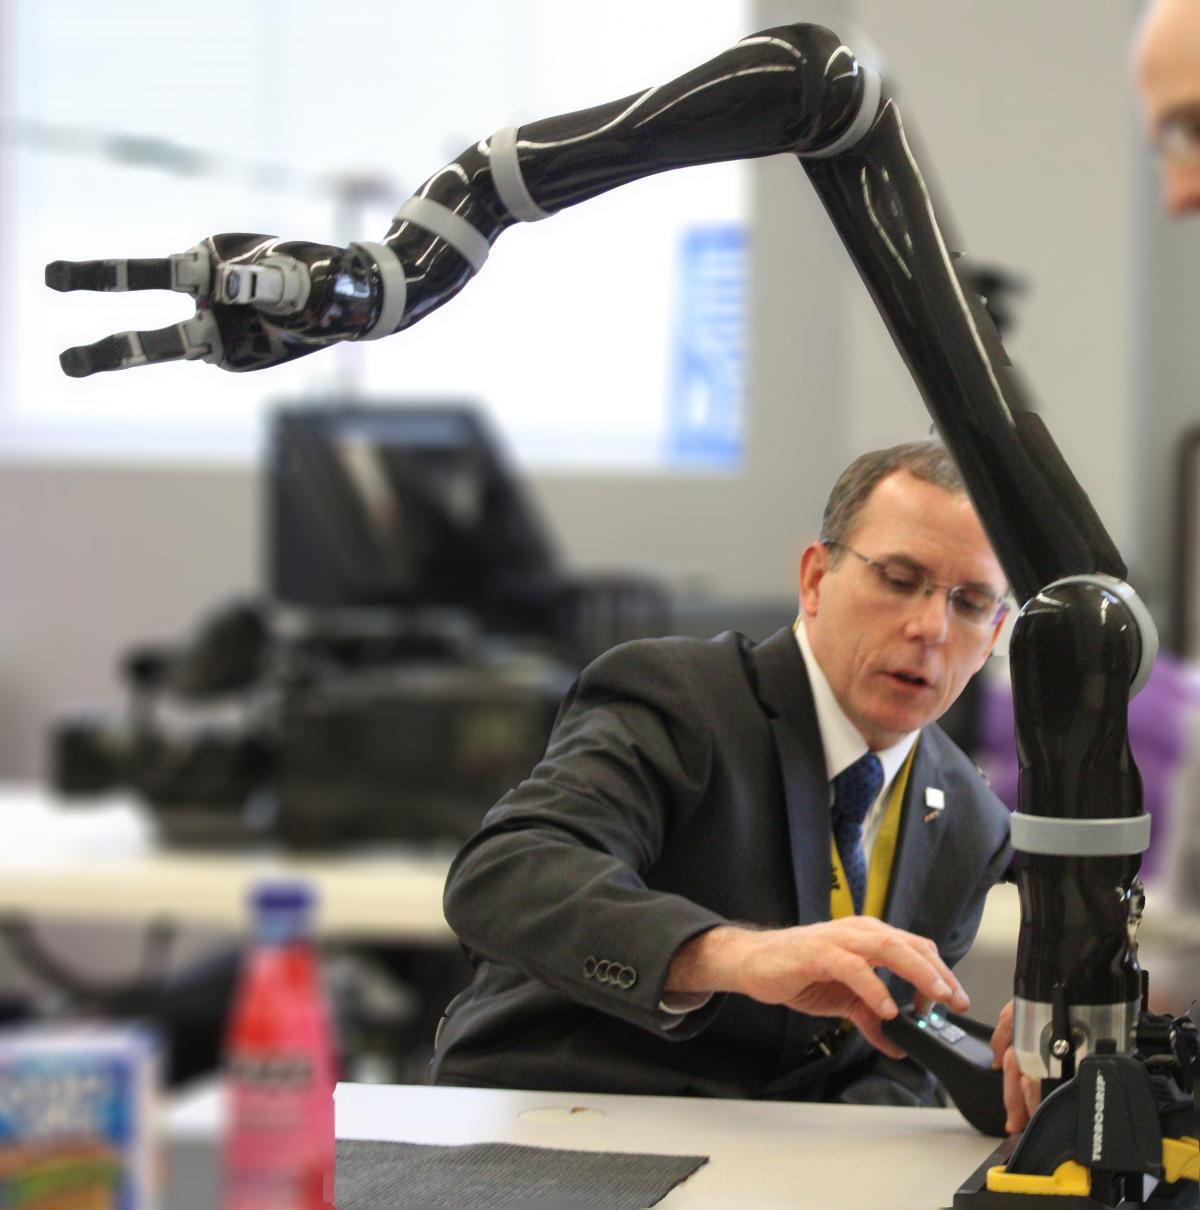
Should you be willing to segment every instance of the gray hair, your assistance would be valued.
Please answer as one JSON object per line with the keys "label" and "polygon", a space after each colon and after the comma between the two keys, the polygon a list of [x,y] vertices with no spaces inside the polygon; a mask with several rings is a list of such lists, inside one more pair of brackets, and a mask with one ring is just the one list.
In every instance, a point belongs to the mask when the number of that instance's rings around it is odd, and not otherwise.
{"label": "gray hair", "polygon": [[[896,471],[905,470],[914,477],[951,493],[965,493],[965,485],[949,451],[938,440],[924,439],[866,453],[855,459],[839,477],[830,494],[824,510],[821,533],[822,542],[843,542],[850,536],[868,498],[880,481]],[[839,556],[835,548],[834,559]]]}

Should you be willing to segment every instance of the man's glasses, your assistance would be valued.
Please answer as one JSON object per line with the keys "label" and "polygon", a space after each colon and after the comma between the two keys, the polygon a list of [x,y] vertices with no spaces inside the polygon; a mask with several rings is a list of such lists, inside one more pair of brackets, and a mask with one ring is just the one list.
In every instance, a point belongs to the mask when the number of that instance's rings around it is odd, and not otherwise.
{"label": "man's glasses", "polygon": [[1179,110],[1167,115],[1161,122],[1155,138],[1155,145],[1165,161],[1177,163],[1192,163],[1200,158],[1200,110],[1193,108]]}
{"label": "man's glasses", "polygon": [[1008,611],[1006,600],[983,588],[964,584],[949,586],[936,583],[927,577],[910,561],[898,557],[878,560],[866,556],[837,540],[823,539],[825,547],[839,549],[856,557],[870,569],[881,588],[889,595],[899,599],[925,598],[937,591],[944,592],[954,616],[966,623],[982,628],[990,628],[1002,620]]}

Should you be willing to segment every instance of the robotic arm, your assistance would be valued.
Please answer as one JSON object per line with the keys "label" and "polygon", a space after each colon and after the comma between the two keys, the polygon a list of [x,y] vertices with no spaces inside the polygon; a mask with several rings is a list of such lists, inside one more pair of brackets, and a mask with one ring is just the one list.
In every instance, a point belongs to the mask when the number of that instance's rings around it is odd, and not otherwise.
{"label": "robotic arm", "polygon": [[[47,284],[58,290],[170,289],[191,294],[199,308],[192,319],[157,331],[122,333],[62,354],[63,370],[73,376],[180,358],[201,358],[237,372],[277,365],[343,339],[377,339],[403,329],[453,297],[483,267],[492,243],[512,223],[537,221],[634,179],[687,165],[789,152],[799,157],[881,312],[964,479],[1022,608],[1011,646],[1021,763],[1021,802],[1012,827],[1023,913],[1016,974],[1015,1042],[1024,1070],[1075,1096],[1051,1095],[1026,1132],[1027,1144],[1001,1175],[1027,1182],[1003,1193],[1051,1195],[1067,1210],[1062,1190],[1036,1185],[1061,1163],[1079,1161],[1114,1198],[1143,1176],[1200,1175],[1196,1141],[1187,1137],[1166,1167],[1160,1158],[1186,1118],[1196,1049],[1194,1031],[1149,1020],[1134,936],[1143,898],[1137,874],[1150,829],[1126,732],[1126,701],[1148,678],[1157,644],[1153,621],[1129,585],[1121,558],[1043,425],[1030,409],[982,302],[960,276],[894,103],[881,80],[827,29],[797,24],[763,31],[670,83],[597,107],[501,131],[465,150],[403,205],[382,241],[340,248],[253,235],[213,235],[188,252],[159,261],[56,262],[47,267]],[[1115,1106],[1105,1135],[1104,1090],[1123,1080],[1136,1087],[1121,1103],[1142,1106],[1142,1151],[1120,1149]]]}

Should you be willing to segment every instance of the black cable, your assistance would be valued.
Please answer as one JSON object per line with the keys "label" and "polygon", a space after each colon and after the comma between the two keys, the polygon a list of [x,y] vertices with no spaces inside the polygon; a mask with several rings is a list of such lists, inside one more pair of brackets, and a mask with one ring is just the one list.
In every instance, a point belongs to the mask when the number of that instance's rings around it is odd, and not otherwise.
{"label": "black cable", "polygon": [[79,1004],[118,1014],[125,1005],[143,1004],[159,990],[165,982],[171,949],[177,936],[177,929],[168,919],[160,917],[153,919],[146,929],[138,975],[131,979],[104,981],[85,976],[71,969],[47,948],[39,937],[30,919],[21,912],[0,913],[0,934],[17,963],[30,975]]}

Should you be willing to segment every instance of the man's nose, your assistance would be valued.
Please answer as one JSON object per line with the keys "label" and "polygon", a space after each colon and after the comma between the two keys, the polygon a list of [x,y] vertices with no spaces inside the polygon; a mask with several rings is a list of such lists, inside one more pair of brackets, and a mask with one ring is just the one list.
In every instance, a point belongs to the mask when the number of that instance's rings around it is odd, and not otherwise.
{"label": "man's nose", "polygon": [[907,625],[910,635],[930,644],[938,644],[944,642],[948,634],[950,619],[950,604],[947,594],[943,589],[933,588],[912,603]]}
{"label": "man's nose", "polygon": [[1200,211],[1200,158],[1183,163],[1166,165],[1164,173],[1164,203],[1167,210],[1176,217]]}

